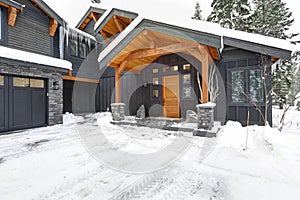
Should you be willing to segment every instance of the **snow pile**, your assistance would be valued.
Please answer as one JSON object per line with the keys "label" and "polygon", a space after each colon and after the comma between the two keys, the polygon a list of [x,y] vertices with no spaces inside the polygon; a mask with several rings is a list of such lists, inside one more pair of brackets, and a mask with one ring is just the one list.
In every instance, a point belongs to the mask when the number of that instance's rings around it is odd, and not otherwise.
{"label": "snow pile", "polygon": [[74,114],[67,112],[63,115],[63,123],[64,125],[68,125],[80,122],[83,122],[84,120],[85,119],[81,116],[75,116]]}
{"label": "snow pile", "polygon": [[61,68],[65,69],[72,70],[72,63],[68,61],[43,55],[33,53],[15,49],[10,48],[2,46],[0,46],[0,57],[5,58],[17,60],[27,62],[39,64],[49,66]]}
{"label": "snow pile", "polygon": [[[299,130],[298,133],[300,133],[300,111],[298,111],[296,107],[292,107],[287,111],[285,119],[284,129],[294,129]],[[273,107],[272,111],[273,119],[273,126],[277,128],[278,127],[280,126],[280,121],[284,110]]]}

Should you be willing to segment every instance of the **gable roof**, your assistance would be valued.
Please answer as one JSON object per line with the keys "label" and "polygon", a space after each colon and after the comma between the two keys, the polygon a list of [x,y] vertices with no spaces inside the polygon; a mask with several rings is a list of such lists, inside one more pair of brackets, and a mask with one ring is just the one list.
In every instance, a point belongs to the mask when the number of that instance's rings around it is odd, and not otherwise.
{"label": "gable roof", "polygon": [[75,28],[78,28],[82,25],[92,12],[94,12],[102,15],[107,10],[99,8],[91,6],[86,12],[83,17],[82,17],[78,23]]}
{"label": "gable roof", "polygon": [[36,3],[36,4],[44,13],[48,15],[52,18],[56,20],[60,25],[63,25],[65,23],[64,19],[63,19],[52,9],[42,0],[30,0],[34,3]]}
{"label": "gable roof", "polygon": [[[124,48],[141,32],[141,30],[147,29],[171,35],[177,37],[218,48],[221,52],[225,44],[228,45],[251,51],[268,55],[278,58],[290,58],[295,45],[290,44],[288,41],[250,33],[223,28],[218,24],[209,22],[190,19],[179,20],[171,18],[165,18],[164,20],[158,19],[151,19],[151,17],[143,17],[142,15],[138,15],[130,25],[122,32],[100,53],[98,61],[99,61],[101,65],[105,65]],[[104,14],[95,25],[95,30],[98,31],[105,25],[113,9],[111,9]]]}

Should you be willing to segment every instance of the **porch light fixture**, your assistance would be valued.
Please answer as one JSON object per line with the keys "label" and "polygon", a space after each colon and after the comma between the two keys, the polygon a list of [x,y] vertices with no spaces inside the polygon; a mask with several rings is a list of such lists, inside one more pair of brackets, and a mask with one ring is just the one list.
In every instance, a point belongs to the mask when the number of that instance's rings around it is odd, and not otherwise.
{"label": "porch light fixture", "polygon": [[53,90],[59,90],[60,88],[60,84],[56,81],[54,82],[53,83]]}

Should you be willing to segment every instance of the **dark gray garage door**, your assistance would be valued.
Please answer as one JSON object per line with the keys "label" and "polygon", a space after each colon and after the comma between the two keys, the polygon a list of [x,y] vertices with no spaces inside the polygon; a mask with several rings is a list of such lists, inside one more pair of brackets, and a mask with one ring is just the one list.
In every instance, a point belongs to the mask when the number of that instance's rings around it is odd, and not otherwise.
{"label": "dark gray garage door", "polygon": [[45,80],[41,79],[22,77],[0,75],[0,132],[7,131],[36,127],[46,125],[47,121],[47,109],[46,84]]}

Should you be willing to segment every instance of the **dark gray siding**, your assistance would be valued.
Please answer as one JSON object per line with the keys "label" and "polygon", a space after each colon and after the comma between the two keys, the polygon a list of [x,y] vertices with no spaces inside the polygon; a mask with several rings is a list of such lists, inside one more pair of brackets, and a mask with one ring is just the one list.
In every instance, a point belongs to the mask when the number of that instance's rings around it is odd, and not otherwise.
{"label": "dark gray siding", "polygon": [[83,31],[88,33],[92,35],[96,35],[95,34],[94,28],[95,24],[94,20],[91,20],[84,29]]}
{"label": "dark gray siding", "polygon": [[18,13],[15,25],[14,27],[8,26],[8,41],[7,45],[10,47],[31,52],[36,53],[42,54],[50,56],[51,52],[50,42],[49,27],[50,19],[38,8],[34,6],[32,2],[27,0],[19,0],[18,2],[25,5],[23,13]]}
{"label": "dark gray siding", "polygon": [[[222,60],[216,63],[221,74],[224,82],[226,94],[226,102],[227,107],[226,112],[226,120],[232,120],[241,122],[245,126],[247,122],[247,114],[249,109],[249,116],[250,124],[257,124],[262,125],[264,120],[258,111],[259,108],[264,115],[265,107],[264,102],[258,102],[254,103],[247,100],[244,102],[237,103],[231,102],[231,87],[230,74],[229,76],[231,70],[242,70],[263,69],[260,63],[261,55],[256,53],[226,46],[223,51],[222,56]],[[270,68],[271,64],[269,62],[269,67],[267,73],[267,91],[271,90],[272,85],[271,80],[271,73]],[[269,124],[272,124],[272,116],[271,103],[268,110],[268,116]],[[244,87],[249,87],[249,81],[246,77]]]}

